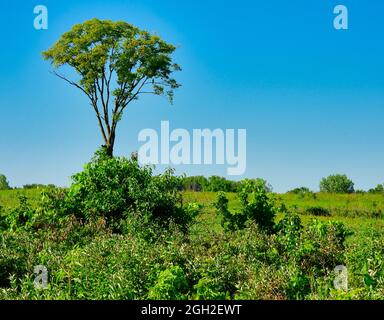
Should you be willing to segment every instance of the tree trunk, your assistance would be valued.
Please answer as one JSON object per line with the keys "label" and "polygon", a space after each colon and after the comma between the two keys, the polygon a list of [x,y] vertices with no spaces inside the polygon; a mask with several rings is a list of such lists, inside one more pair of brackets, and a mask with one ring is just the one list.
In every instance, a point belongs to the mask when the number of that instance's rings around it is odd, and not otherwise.
{"label": "tree trunk", "polygon": [[108,145],[104,146],[106,147],[106,152],[107,156],[111,157],[112,159],[113,155],[113,145]]}
{"label": "tree trunk", "polygon": [[112,158],[113,157],[113,153],[115,140],[115,129],[113,128],[110,133],[107,143],[105,147],[106,147],[106,152],[108,156]]}

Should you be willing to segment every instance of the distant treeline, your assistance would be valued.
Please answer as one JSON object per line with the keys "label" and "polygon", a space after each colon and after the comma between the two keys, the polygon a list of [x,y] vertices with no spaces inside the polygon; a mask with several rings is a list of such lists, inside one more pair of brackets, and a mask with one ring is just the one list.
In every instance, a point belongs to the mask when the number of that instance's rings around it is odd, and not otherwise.
{"label": "distant treeline", "polygon": [[[209,177],[201,176],[184,176],[180,177],[181,181],[181,189],[185,191],[206,192],[217,192],[221,191],[226,192],[237,192],[241,189],[245,182],[249,181],[256,186],[259,186],[263,188],[268,192],[272,192],[272,186],[266,180],[261,178],[249,179],[245,179],[238,181],[229,180],[223,177],[214,175]],[[384,194],[384,184],[379,184],[374,188],[372,188],[367,191],[354,189],[354,183],[346,175],[336,174],[323,178],[320,182],[320,192],[329,193],[359,193]],[[9,186],[8,180],[5,176],[0,174],[0,190],[13,189],[39,189],[56,188],[55,184],[39,184],[35,183],[31,184],[27,184],[22,187],[17,187],[13,188]],[[298,187],[287,192],[289,193],[302,194],[315,193],[306,187]]]}
{"label": "distant treeline", "polygon": [[194,191],[198,192],[203,191],[207,191],[216,192],[220,191],[229,192],[237,192],[241,187],[245,181],[249,181],[255,185],[263,188],[267,191],[272,191],[272,186],[265,180],[260,178],[252,179],[247,179],[236,181],[229,180],[223,177],[217,176],[212,176],[207,178],[203,176],[192,176],[188,177],[182,177],[182,189],[186,191]]}
{"label": "distant treeline", "polygon": [[[238,192],[246,181],[252,181],[254,184],[264,188],[268,192],[272,192],[272,186],[265,180],[261,178],[251,179],[247,179],[236,181],[229,180],[223,177],[217,176],[206,177],[202,176],[186,176],[182,178],[182,189],[186,191],[193,191],[200,192],[209,191],[216,192],[220,191],[229,192]],[[320,185],[320,192],[329,193],[361,193],[380,194],[384,194],[384,184],[379,184],[374,188],[369,189],[368,191],[362,190],[357,190],[353,189],[354,183],[345,175],[336,174],[338,175],[331,175],[321,180]],[[306,187],[298,187],[287,192],[289,193],[302,194],[315,193]]]}
{"label": "distant treeline", "polygon": [[23,189],[34,189],[51,188],[55,188],[57,187],[53,184],[43,185],[45,184],[27,184],[23,186]]}

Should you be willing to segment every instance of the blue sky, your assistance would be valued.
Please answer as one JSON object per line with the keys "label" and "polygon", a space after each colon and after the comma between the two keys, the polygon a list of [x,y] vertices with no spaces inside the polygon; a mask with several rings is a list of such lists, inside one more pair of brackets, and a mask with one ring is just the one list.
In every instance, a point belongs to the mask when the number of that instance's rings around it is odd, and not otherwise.
{"label": "blue sky", "polygon": [[[356,187],[366,189],[384,181],[384,125],[384,53],[383,30],[384,2],[380,0],[341,0],[209,1],[131,0],[89,1],[15,0],[2,5],[1,13],[0,88],[1,123],[0,128],[0,172],[6,175],[14,187],[29,183],[52,183],[68,186],[72,174],[80,170],[102,142],[94,115],[85,97],[78,91],[52,75],[50,64],[42,59],[41,52],[48,48],[74,24],[96,17],[101,19],[124,20],[159,35],[179,48],[173,57],[184,69],[176,76],[183,86],[175,93],[175,104],[171,107],[163,97],[145,97],[127,109],[118,131],[116,150],[117,155],[128,155],[139,148],[138,133],[143,128],[159,129],[161,120],[169,120],[172,128],[243,128],[247,129],[247,169],[244,177],[263,177],[271,183],[275,191],[282,192],[298,186],[307,186],[316,190],[321,177],[334,173],[346,173],[355,183]],[[212,175],[225,175],[226,166],[177,166],[177,173]],[[345,4],[349,10],[349,30],[334,30],[333,25],[333,8],[338,4]],[[33,7],[39,4],[47,5],[49,15],[49,30],[34,30],[33,25]]]}

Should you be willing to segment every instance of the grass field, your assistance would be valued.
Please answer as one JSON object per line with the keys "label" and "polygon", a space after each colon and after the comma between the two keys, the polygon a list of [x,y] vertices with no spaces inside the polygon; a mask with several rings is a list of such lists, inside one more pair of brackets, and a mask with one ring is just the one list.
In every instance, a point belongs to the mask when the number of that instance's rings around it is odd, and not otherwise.
{"label": "grass field", "polygon": [[17,189],[15,190],[0,190],[0,206],[1,206],[6,209],[10,209],[15,207],[18,205],[20,196],[26,196],[32,205],[36,205],[39,200],[40,200],[41,196],[41,189],[26,189],[28,190],[21,189]]}
{"label": "grass field", "polygon": [[[299,213],[304,224],[315,218],[322,221],[333,220],[341,221],[353,230],[356,236],[363,232],[373,230],[384,234],[384,195],[378,194],[330,194],[320,193],[304,196],[288,193],[284,194],[275,194],[276,203],[286,205],[288,209],[293,210]],[[213,204],[216,196],[216,192],[184,192],[184,200],[187,202],[195,202],[203,205],[201,213],[198,218],[198,225],[202,225],[204,229],[209,229],[212,231],[222,232],[220,221],[216,214]],[[40,200],[43,189],[31,189],[27,190],[21,189],[17,190],[4,190],[0,191],[0,206],[6,209],[11,209],[18,205],[18,198],[22,195],[27,197],[32,206],[37,204]],[[234,210],[240,207],[239,201],[234,193],[228,193],[229,203],[229,209]],[[329,216],[320,216],[307,213],[308,208],[317,208],[319,207],[325,209],[329,212]],[[353,236],[348,240],[353,240]],[[281,218],[278,214],[277,219]]]}
{"label": "grass field", "polygon": [[[329,220],[336,220],[344,223],[358,234],[367,230],[373,230],[384,233],[384,221],[382,213],[384,212],[384,195],[374,194],[315,194],[315,198],[311,196],[303,197],[298,195],[288,193],[286,194],[275,194],[277,204],[284,204],[290,209],[299,213],[304,224],[314,218],[324,221]],[[185,192],[184,196],[186,200],[199,203],[204,206],[200,218],[205,224],[210,226],[214,230],[220,230],[220,222],[216,215],[212,204],[216,196],[216,192]],[[316,207],[322,207],[330,212],[330,216],[320,216],[306,213],[306,209]],[[239,201],[236,197],[236,194],[230,193],[228,197],[230,201],[229,205],[230,209],[237,209],[240,205]],[[278,215],[277,219],[281,218]]]}

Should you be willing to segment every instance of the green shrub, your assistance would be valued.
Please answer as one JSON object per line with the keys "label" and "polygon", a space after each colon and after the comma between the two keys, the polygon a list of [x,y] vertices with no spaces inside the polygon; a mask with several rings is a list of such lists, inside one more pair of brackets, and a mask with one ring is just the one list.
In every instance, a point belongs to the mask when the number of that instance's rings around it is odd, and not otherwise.
{"label": "green shrub", "polygon": [[251,181],[249,181],[244,183],[241,190],[237,194],[241,204],[240,210],[234,213],[230,212],[228,208],[228,200],[225,194],[221,192],[218,195],[214,205],[222,219],[222,225],[225,230],[236,230],[243,229],[246,225],[247,222],[255,222],[261,230],[271,233],[274,229],[274,220],[276,212],[272,199],[268,195],[266,190],[262,187],[256,185]]}
{"label": "green shrub", "polygon": [[349,281],[349,288],[360,288],[363,290],[363,294],[362,298],[369,299],[383,299],[384,295],[384,243],[383,232],[374,232],[371,230],[363,232],[357,243],[353,243],[347,250],[347,261]]}
{"label": "green shrub", "polygon": [[305,208],[304,214],[312,215],[317,216],[329,216],[331,215],[329,210],[326,208],[321,207],[317,206],[313,207],[311,207]]}
{"label": "green shrub", "polygon": [[323,222],[317,220],[313,220],[302,235],[301,241],[298,250],[291,252],[294,254],[300,269],[309,274],[323,275],[332,270],[338,265],[342,265],[345,261],[345,257],[344,253],[345,245],[344,245],[346,237],[351,234],[351,231],[346,228],[344,224],[335,221]]}
{"label": "green shrub", "polygon": [[313,192],[308,188],[306,187],[297,187],[299,188],[295,188],[289,191],[288,192],[288,193],[299,194],[305,194]]}
{"label": "green shrub", "polygon": [[58,216],[67,216],[73,214],[79,219],[88,221],[92,218],[99,217],[105,218],[106,222],[118,230],[123,220],[131,215],[146,225],[153,223],[157,226],[166,227],[173,223],[180,226],[185,232],[197,211],[183,204],[180,190],[180,180],[169,170],[159,176],[153,176],[151,167],[140,167],[136,159],[112,158],[98,154],[95,158],[85,166],[83,171],[73,176],[73,182],[68,191],[54,191],[46,196],[50,203],[47,207],[57,212]]}
{"label": "green shrub", "polygon": [[278,234],[278,240],[283,246],[283,250],[290,252],[297,249],[300,243],[300,239],[302,232],[303,226],[302,226],[300,217],[294,213],[289,212],[285,214],[283,219],[279,221],[277,226]]}
{"label": "green shrub", "polygon": [[219,280],[219,279],[216,278],[202,277],[194,287],[196,291],[195,296],[196,299],[201,300],[221,300],[230,299],[230,297],[229,292],[221,291],[223,290],[222,285]]}
{"label": "green shrub", "polygon": [[255,178],[257,179],[247,179],[241,180],[239,184],[238,191],[240,191],[245,188],[252,189],[256,190],[254,189],[260,188],[267,192],[272,192],[272,187],[265,179],[259,178]]}
{"label": "green shrub", "polygon": [[178,266],[172,266],[160,272],[160,273],[153,287],[150,288],[148,294],[148,299],[155,300],[182,300],[187,299],[188,285],[183,269]]}
{"label": "green shrub", "polygon": [[338,174],[334,175],[331,175],[327,177],[322,179],[320,183],[320,190],[321,192],[332,193],[350,193],[354,192],[354,183],[345,175]]}
{"label": "green shrub", "polygon": [[19,205],[5,213],[3,220],[3,227],[12,231],[15,231],[22,228],[25,229],[30,229],[33,225],[34,222],[37,217],[37,214],[35,209],[31,207],[26,196],[22,195],[19,195]]}

